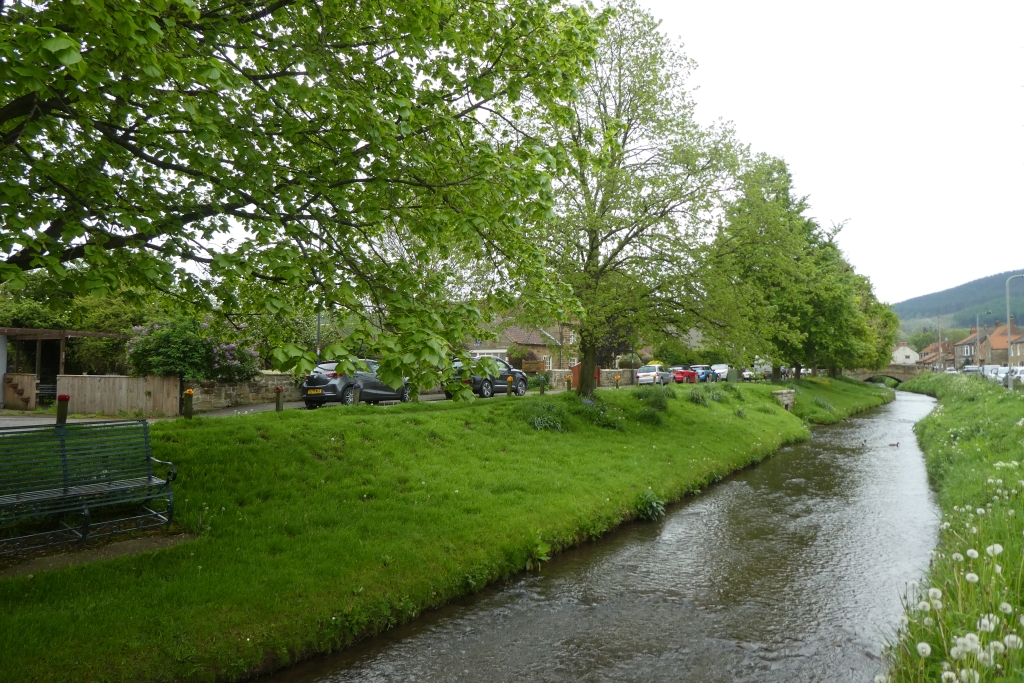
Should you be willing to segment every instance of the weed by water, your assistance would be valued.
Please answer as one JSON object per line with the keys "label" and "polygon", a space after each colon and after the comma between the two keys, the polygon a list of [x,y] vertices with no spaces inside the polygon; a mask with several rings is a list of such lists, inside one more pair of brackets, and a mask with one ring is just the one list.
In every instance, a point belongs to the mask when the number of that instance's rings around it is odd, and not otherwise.
{"label": "weed by water", "polygon": [[641,519],[652,521],[659,519],[665,515],[665,501],[649,489],[639,494],[636,505],[636,516]]}

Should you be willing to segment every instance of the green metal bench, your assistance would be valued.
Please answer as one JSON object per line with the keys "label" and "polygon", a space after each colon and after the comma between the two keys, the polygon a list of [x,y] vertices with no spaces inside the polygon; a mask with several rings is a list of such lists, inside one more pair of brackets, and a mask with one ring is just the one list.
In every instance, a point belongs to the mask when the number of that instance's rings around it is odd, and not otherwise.
{"label": "green metal bench", "polygon": [[[148,423],[143,419],[22,427],[0,428],[0,556],[71,541],[84,543],[86,539],[132,530],[171,524],[173,516],[173,494],[171,483],[176,477],[175,465],[152,458]],[[129,516],[99,521],[91,520],[91,511],[104,507],[133,505],[142,506]],[[58,518],[58,529],[15,536],[10,534],[29,521],[48,522],[47,518]],[[153,463],[166,466],[167,472],[162,479],[154,474]],[[74,516],[75,525],[68,524],[65,519]]]}

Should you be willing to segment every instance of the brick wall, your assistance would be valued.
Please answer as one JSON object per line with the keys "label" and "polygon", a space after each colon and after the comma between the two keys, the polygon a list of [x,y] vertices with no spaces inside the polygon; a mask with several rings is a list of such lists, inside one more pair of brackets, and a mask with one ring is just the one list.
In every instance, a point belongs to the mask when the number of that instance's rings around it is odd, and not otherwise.
{"label": "brick wall", "polygon": [[185,382],[185,389],[190,388],[194,390],[193,406],[194,412],[202,412],[237,406],[276,402],[275,386],[284,386],[284,401],[301,401],[300,389],[294,384],[292,374],[262,372],[252,380],[245,382]]}

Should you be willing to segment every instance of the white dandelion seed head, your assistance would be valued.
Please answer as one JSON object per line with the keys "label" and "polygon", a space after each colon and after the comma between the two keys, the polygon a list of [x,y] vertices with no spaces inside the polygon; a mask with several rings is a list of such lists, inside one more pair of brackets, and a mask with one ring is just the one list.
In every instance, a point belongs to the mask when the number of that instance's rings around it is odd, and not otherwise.
{"label": "white dandelion seed head", "polygon": [[958,552],[954,552],[951,556],[952,559],[956,562],[963,562],[964,560],[964,556]]}
{"label": "white dandelion seed head", "polygon": [[1003,642],[1007,649],[1015,650],[1020,649],[1024,646],[1024,642],[1020,637],[1015,634],[1010,634],[1004,637]]}
{"label": "white dandelion seed head", "polygon": [[965,580],[969,583],[978,583],[979,579],[978,575],[972,572],[968,572],[965,576]]}
{"label": "white dandelion seed head", "polygon": [[979,553],[973,548],[966,551],[966,555],[972,559],[976,559],[979,557]]}
{"label": "white dandelion seed head", "polygon": [[977,534],[978,532],[978,528],[974,526],[972,526],[970,530],[972,534]]}
{"label": "white dandelion seed head", "polygon": [[976,634],[972,633],[968,633],[962,638],[963,642],[966,647],[965,649],[972,651],[980,647],[980,638]]}
{"label": "white dandelion seed head", "polygon": [[943,608],[943,603],[942,601],[937,599],[933,599],[932,602],[932,607],[937,611],[941,611]]}
{"label": "white dandelion seed head", "polygon": [[923,658],[930,656],[931,652],[931,647],[929,643],[923,642],[919,642],[916,647],[919,655]]}
{"label": "white dandelion seed head", "polygon": [[999,606],[1000,611],[1006,614],[1012,614],[1014,608],[1007,602],[1002,602]]}
{"label": "white dandelion seed head", "polygon": [[962,649],[958,646],[953,646],[949,651],[949,655],[952,660],[958,660],[962,658],[963,654]]}
{"label": "white dandelion seed head", "polygon": [[1003,654],[1005,651],[1005,647],[1003,643],[998,640],[994,640],[988,645],[990,654],[994,657]]}
{"label": "white dandelion seed head", "polygon": [[909,624],[909,618],[905,615],[901,615],[899,618],[899,622],[902,628],[903,627],[907,627]]}
{"label": "white dandelion seed head", "polygon": [[956,673],[949,671],[944,671],[941,675],[941,683],[956,683],[957,679]]}
{"label": "white dandelion seed head", "polygon": [[935,620],[930,617],[926,617],[923,619],[923,623],[926,627],[930,627],[934,626],[934,621]]}
{"label": "white dandelion seed head", "polygon": [[918,602],[917,608],[919,611],[926,612],[930,610],[931,606],[929,602],[925,601]]}
{"label": "white dandelion seed head", "polygon": [[918,582],[913,580],[908,583],[908,587],[910,592],[916,592],[919,586]]}
{"label": "white dandelion seed head", "polygon": [[976,658],[979,664],[983,666],[987,667],[991,666],[993,662],[993,658],[992,654],[988,651],[984,650],[976,653]]}
{"label": "white dandelion seed head", "polygon": [[1002,566],[998,564],[994,564],[994,569],[995,573],[1001,575],[1002,573]]}
{"label": "white dandelion seed head", "polygon": [[997,556],[1003,552],[1003,546],[997,543],[985,547],[987,554],[993,557]]}
{"label": "white dandelion seed head", "polygon": [[978,631],[985,633],[990,633],[994,631],[998,625],[1000,621],[999,617],[994,614],[987,614],[978,619],[977,625]]}
{"label": "white dandelion seed head", "polygon": [[942,591],[937,588],[933,587],[928,589],[928,596],[933,600],[942,599]]}
{"label": "white dandelion seed head", "polygon": [[879,674],[880,675],[876,675],[874,679],[875,683],[887,683],[888,681],[887,677],[885,675]]}
{"label": "white dandelion seed head", "polygon": [[983,508],[977,508],[976,510],[976,514],[980,516],[982,516],[986,514],[986,510]]}
{"label": "white dandelion seed head", "polygon": [[962,669],[960,672],[960,681],[963,683],[979,683],[980,678],[980,674],[976,671],[972,669]]}

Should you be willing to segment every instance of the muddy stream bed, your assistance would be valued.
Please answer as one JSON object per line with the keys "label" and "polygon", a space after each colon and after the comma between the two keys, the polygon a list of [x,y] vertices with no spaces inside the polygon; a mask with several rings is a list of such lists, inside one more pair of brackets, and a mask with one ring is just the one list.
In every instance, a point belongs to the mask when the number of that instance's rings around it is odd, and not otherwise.
{"label": "muddy stream bed", "polygon": [[505,586],[492,588],[425,615],[411,623],[332,655],[311,660],[265,679],[278,683],[581,681],[820,682],[871,681],[880,670],[881,645],[901,614],[899,596],[908,581],[919,579],[936,541],[939,515],[912,429],[933,407],[932,398],[899,392],[895,402],[834,426],[816,428],[810,441],[786,448],[762,463],[670,508],[662,522],[629,524],[603,538],[557,556],[538,574],[526,575]]}

